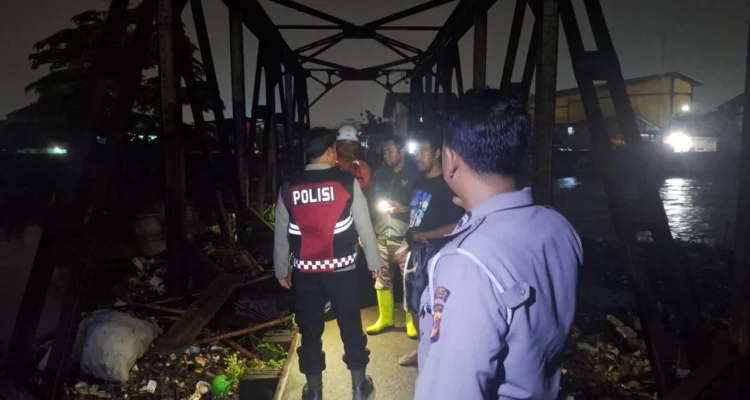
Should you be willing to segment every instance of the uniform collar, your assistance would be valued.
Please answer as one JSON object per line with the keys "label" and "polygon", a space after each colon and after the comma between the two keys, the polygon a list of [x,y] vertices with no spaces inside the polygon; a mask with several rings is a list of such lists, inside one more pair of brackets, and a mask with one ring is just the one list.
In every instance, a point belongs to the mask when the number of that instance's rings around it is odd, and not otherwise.
{"label": "uniform collar", "polygon": [[450,237],[455,236],[467,230],[471,227],[483,221],[488,214],[499,211],[526,206],[533,204],[531,193],[531,188],[527,187],[520,190],[512,192],[494,195],[467,212],[459,221],[454,231],[446,236]]}
{"label": "uniform collar", "polygon": [[323,170],[327,169],[332,168],[331,165],[327,164],[321,164],[308,164],[305,166],[305,170]]}

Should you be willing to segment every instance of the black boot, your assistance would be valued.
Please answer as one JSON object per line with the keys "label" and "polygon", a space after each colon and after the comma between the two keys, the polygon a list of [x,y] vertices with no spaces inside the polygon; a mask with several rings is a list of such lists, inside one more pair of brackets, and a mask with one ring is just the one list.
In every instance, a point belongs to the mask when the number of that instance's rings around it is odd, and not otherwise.
{"label": "black boot", "polygon": [[306,375],[307,382],[303,389],[302,400],[322,400],[323,396],[322,393],[322,374],[317,374],[313,375]]}
{"label": "black boot", "polygon": [[374,389],[374,385],[371,377],[365,374],[365,369],[351,371],[352,378],[353,400],[364,400],[369,399],[369,396],[373,393]]}

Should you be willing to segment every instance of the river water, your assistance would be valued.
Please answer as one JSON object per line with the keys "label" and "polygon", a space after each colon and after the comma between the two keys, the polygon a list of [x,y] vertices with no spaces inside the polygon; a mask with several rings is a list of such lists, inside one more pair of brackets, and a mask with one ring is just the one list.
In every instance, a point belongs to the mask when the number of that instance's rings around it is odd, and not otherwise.
{"label": "river water", "polygon": [[[737,179],[723,179],[719,178],[707,179],[668,178],[662,182],[660,192],[674,237],[679,240],[732,244],[734,230],[734,217],[736,213]],[[553,206],[567,217],[582,236],[590,238],[611,239],[616,238],[612,229],[605,193],[600,181],[595,178],[579,179],[572,177],[556,179],[553,191]]]}

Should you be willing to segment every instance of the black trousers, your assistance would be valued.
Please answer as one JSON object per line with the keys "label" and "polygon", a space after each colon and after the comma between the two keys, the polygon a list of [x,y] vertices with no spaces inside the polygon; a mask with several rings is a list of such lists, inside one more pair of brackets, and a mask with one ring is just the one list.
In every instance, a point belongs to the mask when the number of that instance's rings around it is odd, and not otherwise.
{"label": "black trousers", "polygon": [[295,296],[295,319],[301,335],[301,345],[298,349],[300,371],[307,375],[321,373],[326,367],[321,338],[325,327],[324,307],[326,300],[330,301],[340,329],[341,339],[344,345],[345,354],[343,360],[351,371],[365,368],[369,361],[369,351],[366,346],[367,338],[363,331],[358,296],[358,273],[356,269],[344,272],[312,273],[303,273],[295,268],[292,273],[292,286]]}

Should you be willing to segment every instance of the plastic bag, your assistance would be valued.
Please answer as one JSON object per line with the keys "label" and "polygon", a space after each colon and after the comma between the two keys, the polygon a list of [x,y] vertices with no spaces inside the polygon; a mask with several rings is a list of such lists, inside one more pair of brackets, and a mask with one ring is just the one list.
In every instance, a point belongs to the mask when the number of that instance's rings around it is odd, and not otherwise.
{"label": "plastic bag", "polygon": [[130,371],[139,359],[148,349],[155,338],[161,334],[161,330],[155,322],[141,320],[125,313],[109,310],[103,310],[94,314],[88,322],[88,327],[84,336],[80,364],[82,371],[97,378],[109,381],[124,383],[128,380]]}

